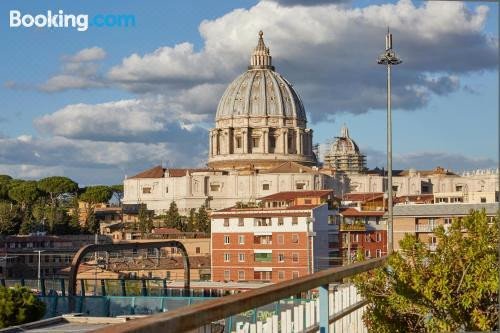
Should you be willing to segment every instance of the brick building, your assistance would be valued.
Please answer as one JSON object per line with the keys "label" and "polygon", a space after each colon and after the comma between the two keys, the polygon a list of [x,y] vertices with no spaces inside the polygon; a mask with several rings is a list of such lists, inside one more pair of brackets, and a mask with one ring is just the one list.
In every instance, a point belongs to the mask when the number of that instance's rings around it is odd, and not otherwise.
{"label": "brick building", "polygon": [[241,203],[234,207],[214,212],[211,217],[212,229],[212,281],[249,281],[256,280],[276,282],[303,276],[330,266],[329,254],[331,250],[338,251],[338,247],[330,249],[328,244],[337,246],[336,242],[328,242],[332,238],[338,238],[338,213],[332,191],[327,190],[303,191],[281,192],[262,198],[259,205],[246,205]]}

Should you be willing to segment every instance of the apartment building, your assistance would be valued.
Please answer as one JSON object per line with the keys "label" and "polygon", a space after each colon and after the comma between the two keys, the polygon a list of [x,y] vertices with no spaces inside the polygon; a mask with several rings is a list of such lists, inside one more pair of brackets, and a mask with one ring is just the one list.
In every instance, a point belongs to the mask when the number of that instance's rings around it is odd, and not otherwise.
{"label": "apartment building", "polygon": [[451,225],[454,218],[460,218],[466,216],[473,210],[480,210],[485,209],[487,215],[493,217],[497,215],[499,210],[499,203],[480,203],[476,204],[470,203],[444,203],[442,204],[420,204],[398,205],[394,206],[393,213],[394,249],[399,250],[399,241],[403,238],[405,234],[413,234],[423,241],[428,244],[431,249],[436,248],[437,240],[434,234],[434,230],[437,226],[442,225],[446,228],[447,225]]}
{"label": "apartment building", "polygon": [[[60,270],[69,266],[75,253],[83,246],[94,243],[96,239],[96,235],[62,235],[58,236],[38,234],[27,235],[7,236],[0,240],[0,277],[5,278],[36,278],[38,274],[38,264],[40,258],[40,272],[42,277],[58,277]],[[101,234],[97,239],[100,244],[110,243],[112,239]]]}
{"label": "apartment building", "polygon": [[339,246],[334,242],[328,242],[333,238],[338,238],[338,211],[336,207],[338,201],[330,190],[319,190],[315,191],[299,191],[281,192],[262,198],[258,205],[240,203],[233,207],[214,212],[211,217],[212,265],[212,281],[267,281],[276,282],[300,277],[331,266],[329,252],[333,250],[338,251],[338,247],[331,249],[329,245]]}
{"label": "apartment building", "polygon": [[387,228],[386,221],[382,219],[384,212],[383,210],[362,210],[356,207],[349,207],[340,209],[341,222],[339,231],[340,235],[339,239],[340,243],[340,256],[343,264],[348,264],[354,259],[358,251],[361,251],[365,258],[371,258],[380,257],[387,254]]}

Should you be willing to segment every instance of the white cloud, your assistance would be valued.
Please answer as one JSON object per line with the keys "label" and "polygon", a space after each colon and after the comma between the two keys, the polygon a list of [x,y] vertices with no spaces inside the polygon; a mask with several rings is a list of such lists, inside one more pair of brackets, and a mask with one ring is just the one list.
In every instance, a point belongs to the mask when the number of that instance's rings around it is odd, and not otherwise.
{"label": "white cloud", "polygon": [[176,89],[216,82],[226,84],[246,68],[251,51],[255,45],[257,31],[264,30],[264,36],[278,70],[294,83],[313,119],[326,118],[338,112],[362,113],[372,109],[383,108],[385,101],[385,70],[375,62],[383,48],[385,30],[389,25],[394,35],[394,44],[404,62],[393,71],[394,107],[412,110],[424,106],[434,94],[443,95],[460,89],[459,75],[473,71],[497,68],[497,40],[487,36],[482,31],[487,15],[487,7],[479,6],[472,12],[460,2],[446,3],[428,2],[416,7],[410,0],[403,0],[395,4],[373,5],[362,8],[353,8],[325,3],[310,7],[298,6],[283,6],[271,1],[264,1],[247,10],[238,9],[214,20],[206,20],[200,24],[200,32],[205,42],[204,47],[197,52],[191,44],[182,43],[172,47],[162,47],[151,53],[140,56],[136,54],[126,58],[108,72],[108,79],[122,84],[125,88],[135,92],[156,91],[167,88]]}
{"label": "white cloud", "polygon": [[102,60],[106,57],[106,53],[105,50],[99,47],[89,47],[91,48],[86,48],[81,50],[75,54],[74,55],[64,56],[63,59],[66,62],[77,62],[75,63],[84,62],[90,62],[95,61]]}
{"label": "white cloud", "polygon": [[39,85],[38,89],[45,92],[56,92],[74,89],[86,89],[102,87],[106,86],[106,83],[99,72],[99,66],[98,62],[102,60],[106,57],[106,53],[104,49],[97,47],[93,47],[89,48],[83,49],[73,55],[62,56],[61,72],[51,77],[45,82]]}

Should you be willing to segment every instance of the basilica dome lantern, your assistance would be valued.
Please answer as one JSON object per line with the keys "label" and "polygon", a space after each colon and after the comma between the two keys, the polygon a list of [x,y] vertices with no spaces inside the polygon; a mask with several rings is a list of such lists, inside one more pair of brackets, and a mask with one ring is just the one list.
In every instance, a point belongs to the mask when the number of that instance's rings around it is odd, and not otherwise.
{"label": "basilica dome lantern", "polygon": [[208,165],[213,168],[230,170],[257,169],[269,169],[286,162],[295,162],[305,165],[316,165],[317,161],[312,148],[312,130],[307,128],[307,119],[302,101],[290,83],[285,78],[275,71],[269,49],[264,42],[262,30],[259,34],[258,43],[251,56],[249,69],[234,80],[227,88],[219,102],[216,115],[215,126],[209,133],[209,154]]}

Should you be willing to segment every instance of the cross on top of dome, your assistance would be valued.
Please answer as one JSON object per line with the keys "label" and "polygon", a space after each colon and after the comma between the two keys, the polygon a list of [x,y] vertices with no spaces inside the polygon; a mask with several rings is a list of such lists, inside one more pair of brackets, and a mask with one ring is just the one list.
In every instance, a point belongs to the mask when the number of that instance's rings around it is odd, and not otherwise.
{"label": "cross on top of dome", "polygon": [[269,48],[265,44],[263,38],[263,34],[262,29],[259,33],[258,43],[253,52],[251,56],[249,69],[267,69],[274,70],[274,66],[272,66],[272,58],[270,54]]}

